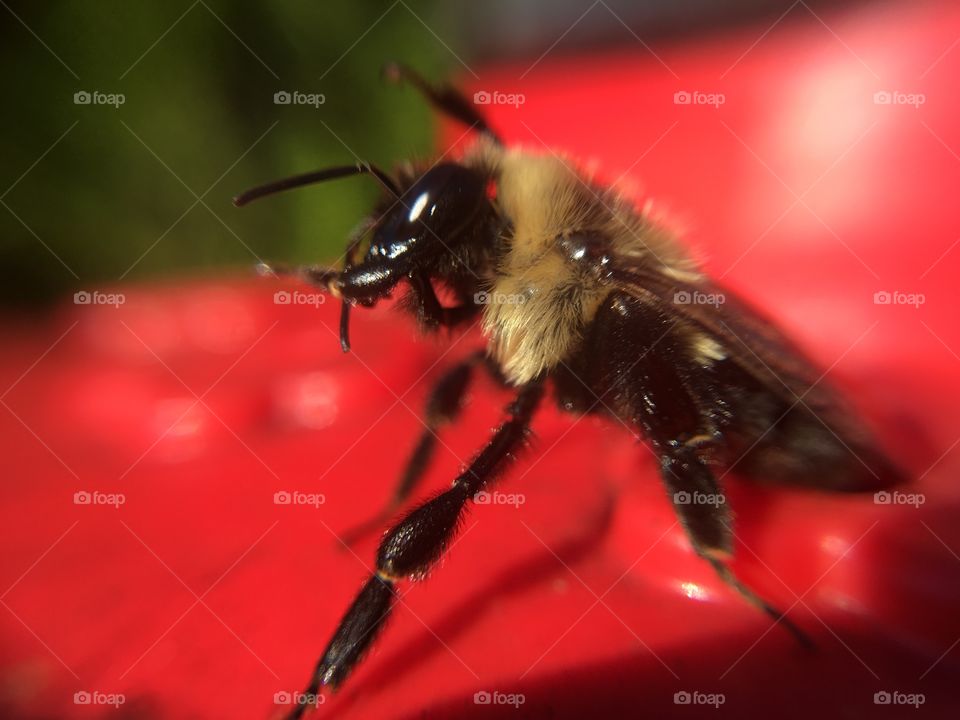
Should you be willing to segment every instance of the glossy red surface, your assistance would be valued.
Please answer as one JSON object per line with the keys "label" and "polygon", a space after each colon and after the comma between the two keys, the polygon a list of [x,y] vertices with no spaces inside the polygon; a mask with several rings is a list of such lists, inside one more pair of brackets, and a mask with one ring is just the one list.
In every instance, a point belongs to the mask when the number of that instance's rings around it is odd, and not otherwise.
{"label": "glossy red surface", "polygon": [[[693,555],[661,489],[651,455],[614,422],[571,418],[549,408],[537,418],[535,445],[498,488],[523,497],[518,505],[474,507],[447,561],[427,582],[408,586],[387,632],[355,676],[317,711],[317,718],[689,716],[856,717],[913,710],[874,705],[875,692],[923,693],[923,716],[956,717],[960,627],[960,484],[960,330],[956,321],[960,183],[959,10],[951,3],[871,4],[817,19],[800,4],[768,34],[763,24],[693,43],[586,58],[547,57],[521,78],[526,66],[483,72],[473,88],[525,94],[524,105],[488,108],[503,135],[532,149],[560,148],[595,164],[603,177],[630,181],[665,207],[714,274],[776,318],[848,393],[913,480],[903,493],[922,493],[923,504],[878,504],[871,498],[761,490],[730,480],[729,496],[738,514],[737,571],[814,636],[821,649],[811,656],[728,589]],[[375,539],[346,552],[336,538],[378,510],[416,436],[425,390],[446,364],[480,342],[475,333],[453,343],[414,339],[410,323],[388,308],[354,314],[352,354],[337,348],[335,306],[275,305],[272,282],[211,279],[179,286],[122,287],[126,302],[118,307],[65,305],[45,324],[5,320],[0,354],[3,553],[0,557],[2,705],[6,717],[266,718],[282,713],[273,697],[301,687],[338,620],[371,567]],[[461,425],[448,431],[423,493],[442,487],[486,437],[508,395],[482,378]],[[124,694],[120,711],[74,704],[77,691]],[[721,709],[676,706],[679,691],[723,694]],[[673,104],[677,91],[724,94],[720,107]],[[475,704],[477,691],[523,694],[523,707]],[[877,292],[922,293],[920,307],[874,304]],[[923,93],[923,105],[875,104],[874,92]],[[74,504],[77,492],[122,493],[121,506]],[[280,490],[323,494],[318,505],[276,505]]]}

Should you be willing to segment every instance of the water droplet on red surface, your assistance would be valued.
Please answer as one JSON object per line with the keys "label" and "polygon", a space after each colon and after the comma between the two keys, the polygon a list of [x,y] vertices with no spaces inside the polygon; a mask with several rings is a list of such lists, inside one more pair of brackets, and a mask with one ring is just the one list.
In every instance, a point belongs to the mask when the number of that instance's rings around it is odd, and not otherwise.
{"label": "water droplet on red surface", "polygon": [[162,399],[155,407],[152,425],[157,440],[152,452],[163,461],[174,463],[182,462],[200,454],[206,446],[210,423],[209,412],[194,398],[188,397]]}
{"label": "water droplet on red surface", "polygon": [[275,397],[277,408],[281,421],[313,429],[322,429],[332,424],[338,416],[340,396],[339,385],[335,378],[326,372],[312,372],[281,379],[278,383]]}

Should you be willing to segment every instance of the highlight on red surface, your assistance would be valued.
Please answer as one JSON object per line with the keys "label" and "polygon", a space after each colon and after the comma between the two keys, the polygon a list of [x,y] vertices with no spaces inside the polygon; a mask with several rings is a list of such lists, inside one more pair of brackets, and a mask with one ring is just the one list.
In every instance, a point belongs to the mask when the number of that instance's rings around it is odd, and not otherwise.
{"label": "highlight on red surface", "polygon": [[[955,717],[959,704],[954,682],[960,665],[960,527],[957,523],[960,415],[960,333],[956,319],[960,102],[955,91],[960,51],[953,49],[960,13],[951,3],[868,4],[820,18],[803,9],[773,29],[749,27],[702,42],[543,63],[485,71],[470,91],[523,95],[523,104],[488,106],[491,121],[509,142],[581,158],[605,177],[661,202],[714,275],[779,321],[862,411],[890,455],[908,470],[912,483],[884,496],[841,496],[756,488],[729,477],[728,497],[737,513],[736,571],[814,637],[820,649],[812,656],[726,587],[695,557],[664,496],[651,455],[614,422],[570,417],[548,407],[536,418],[534,445],[498,485],[501,501],[475,506],[442,567],[423,583],[405,584],[388,631],[340,692],[322,699],[316,718],[658,717],[708,711],[731,717],[860,716],[922,704],[924,717]],[[336,302],[289,281],[213,278],[175,285],[127,286],[74,297],[43,325],[4,319],[0,366],[4,531],[0,707],[5,717],[270,718],[288,711],[342,614],[373,565],[374,536],[346,548],[341,537],[380,511],[418,434],[425,391],[445,367],[483,343],[476,330],[438,342],[417,337],[410,321],[390,306],[354,312],[351,354],[339,352]],[[446,430],[423,494],[444,487],[487,436],[509,395],[481,377],[462,422]]]}

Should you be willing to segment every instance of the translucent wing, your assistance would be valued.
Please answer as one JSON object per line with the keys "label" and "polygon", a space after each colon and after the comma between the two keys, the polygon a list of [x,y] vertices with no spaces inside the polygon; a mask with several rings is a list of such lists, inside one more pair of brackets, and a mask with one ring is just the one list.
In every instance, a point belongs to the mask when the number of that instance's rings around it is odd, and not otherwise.
{"label": "translucent wing", "polygon": [[[783,482],[808,484],[830,489],[858,490],[883,487],[900,480],[900,474],[878,450],[864,424],[811,360],[768,319],[741,299],[707,278],[686,282],[643,267],[627,258],[615,262],[612,276],[619,289],[657,306],[664,312],[705,336],[718,346],[726,361],[734,364],[755,382],[757,391],[777,398],[788,420],[779,423],[780,433],[765,434],[750,447],[758,475],[778,475]],[[821,458],[837,460],[837,464],[818,462]],[[828,465],[838,471],[824,473]],[[805,444],[803,434],[808,434],[811,440]],[[795,472],[787,467],[807,468]],[[786,422],[794,423],[786,432]]]}

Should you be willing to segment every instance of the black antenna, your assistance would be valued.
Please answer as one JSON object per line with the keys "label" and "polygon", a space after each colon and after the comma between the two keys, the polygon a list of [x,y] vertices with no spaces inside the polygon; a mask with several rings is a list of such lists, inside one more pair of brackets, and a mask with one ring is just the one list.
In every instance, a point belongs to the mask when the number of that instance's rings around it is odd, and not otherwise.
{"label": "black antenna", "polygon": [[246,191],[232,199],[235,206],[240,207],[265,196],[319,182],[362,174],[371,174],[383,184],[390,192],[399,197],[401,193],[399,189],[391,178],[384,172],[375,166],[367,163],[358,162],[354,165],[338,166],[293,176],[261,185]]}

